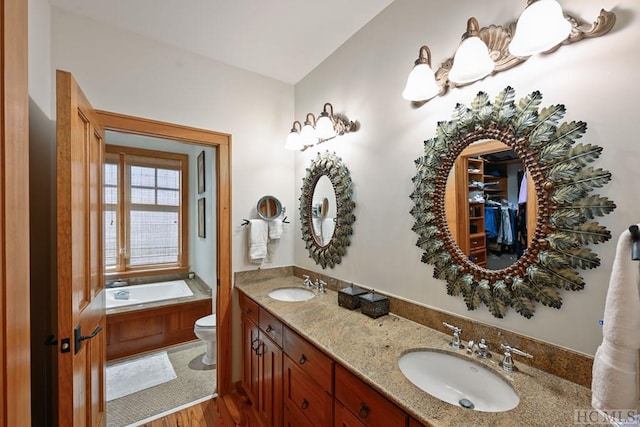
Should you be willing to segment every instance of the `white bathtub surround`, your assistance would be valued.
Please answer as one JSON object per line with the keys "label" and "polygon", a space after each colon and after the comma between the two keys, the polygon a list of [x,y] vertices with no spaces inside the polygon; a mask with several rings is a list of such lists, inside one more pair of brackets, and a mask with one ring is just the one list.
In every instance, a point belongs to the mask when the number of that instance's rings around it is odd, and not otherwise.
{"label": "white bathtub surround", "polygon": [[114,363],[106,368],[106,400],[110,401],[175,379],[177,376],[166,352],[155,353],[155,354],[121,362]]}
{"label": "white bathtub surround", "polygon": [[[184,280],[173,281],[130,286],[106,289],[106,309],[165,300],[189,297],[194,295],[190,288]],[[121,293],[123,292],[128,292],[125,298]]]}
{"label": "white bathtub surround", "polygon": [[619,237],[607,294],[604,315],[603,339],[594,356],[592,388],[592,407],[607,412],[615,410],[640,410],[639,352],[640,348],[640,262],[631,260],[632,241],[629,230],[625,230]]}

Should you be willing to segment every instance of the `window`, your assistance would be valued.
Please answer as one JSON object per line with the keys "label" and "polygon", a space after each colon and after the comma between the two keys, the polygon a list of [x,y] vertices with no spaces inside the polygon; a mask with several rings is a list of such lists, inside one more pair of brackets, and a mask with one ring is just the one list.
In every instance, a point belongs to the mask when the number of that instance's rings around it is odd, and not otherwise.
{"label": "window", "polygon": [[105,267],[107,272],[130,272],[134,274],[141,271],[156,270],[164,270],[188,267],[187,250],[188,246],[186,200],[188,192],[188,156],[180,154],[162,152],[115,146],[107,146],[104,176],[104,241]]}

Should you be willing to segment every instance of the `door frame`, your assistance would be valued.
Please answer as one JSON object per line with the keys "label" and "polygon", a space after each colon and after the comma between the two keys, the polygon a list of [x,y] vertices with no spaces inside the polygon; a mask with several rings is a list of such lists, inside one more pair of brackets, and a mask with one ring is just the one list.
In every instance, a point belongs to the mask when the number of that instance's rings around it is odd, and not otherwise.
{"label": "door frame", "polygon": [[231,356],[232,336],[231,324],[232,310],[231,210],[231,135],[207,130],[104,111],[96,110],[97,115],[104,126],[105,130],[169,139],[192,144],[210,146],[217,150],[216,161],[217,186],[216,190],[217,222],[217,276],[216,291],[217,349],[217,364],[216,368],[217,382],[216,392],[221,396],[228,394],[232,391],[232,360]]}
{"label": "door frame", "polygon": [[4,334],[0,348],[0,426],[26,426],[31,424],[30,292],[29,253],[29,152],[28,81],[27,2],[22,0],[0,0],[0,15],[2,32],[0,50],[0,253],[0,333]]}

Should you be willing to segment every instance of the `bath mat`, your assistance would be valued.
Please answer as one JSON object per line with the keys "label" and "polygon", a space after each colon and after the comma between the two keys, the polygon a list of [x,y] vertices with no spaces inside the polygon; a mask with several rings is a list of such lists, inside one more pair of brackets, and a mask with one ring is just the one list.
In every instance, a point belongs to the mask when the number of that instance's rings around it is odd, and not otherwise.
{"label": "bath mat", "polygon": [[175,379],[177,376],[166,352],[164,351],[159,353],[126,361],[114,363],[106,368],[106,400],[110,401]]}

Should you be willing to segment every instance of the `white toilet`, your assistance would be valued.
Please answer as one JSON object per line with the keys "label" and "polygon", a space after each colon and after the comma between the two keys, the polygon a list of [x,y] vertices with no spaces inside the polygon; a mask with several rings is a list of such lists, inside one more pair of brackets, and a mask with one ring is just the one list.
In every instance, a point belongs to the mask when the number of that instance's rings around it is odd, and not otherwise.
{"label": "white toilet", "polygon": [[207,342],[207,349],[202,358],[202,362],[206,365],[212,365],[216,364],[216,313],[200,318],[195,322],[194,329],[195,335],[202,340]]}

